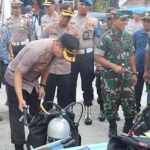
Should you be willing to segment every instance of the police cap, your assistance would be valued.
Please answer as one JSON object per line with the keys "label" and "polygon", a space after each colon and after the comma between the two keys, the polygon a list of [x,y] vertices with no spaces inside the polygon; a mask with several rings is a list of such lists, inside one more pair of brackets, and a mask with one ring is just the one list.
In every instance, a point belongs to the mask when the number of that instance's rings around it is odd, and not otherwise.
{"label": "police cap", "polygon": [[150,20],[150,11],[146,11],[148,12],[144,12],[142,19],[142,20],[147,19],[145,20]]}
{"label": "police cap", "polygon": [[112,18],[117,18],[123,20],[129,18],[129,14],[128,16],[125,10],[119,10],[121,9],[117,10],[119,9],[112,11]]}
{"label": "police cap", "polygon": [[11,3],[11,7],[20,7],[23,3],[21,1],[17,0],[11,0],[10,3]]}
{"label": "police cap", "polygon": [[89,5],[93,5],[92,0],[79,0],[79,2],[83,2]]}
{"label": "police cap", "polygon": [[116,9],[112,7],[111,7],[107,9],[106,13],[106,17],[111,17],[112,12]]}
{"label": "police cap", "polygon": [[63,3],[61,7],[60,6],[60,11],[61,11],[63,16],[69,16],[73,17],[74,13],[74,10],[71,4],[67,3]]}
{"label": "police cap", "polygon": [[49,7],[51,4],[55,4],[55,1],[53,0],[45,0],[45,3],[44,1],[43,6],[45,6]]}
{"label": "police cap", "polygon": [[76,57],[77,52],[79,48],[79,39],[76,37],[74,35],[65,33],[66,34],[63,34],[60,38],[60,40],[64,49],[63,50],[63,55],[66,60],[72,62],[74,62]]}

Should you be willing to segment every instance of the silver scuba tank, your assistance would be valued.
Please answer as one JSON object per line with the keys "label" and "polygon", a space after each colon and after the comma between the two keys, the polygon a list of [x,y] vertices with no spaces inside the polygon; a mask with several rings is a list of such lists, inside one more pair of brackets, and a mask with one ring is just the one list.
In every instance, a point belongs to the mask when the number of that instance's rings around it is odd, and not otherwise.
{"label": "silver scuba tank", "polygon": [[61,116],[60,116],[58,117],[57,117],[51,120],[48,125],[47,130],[47,143],[50,143],[58,140],[63,139],[69,136],[70,134],[70,126],[67,120],[65,119]]}

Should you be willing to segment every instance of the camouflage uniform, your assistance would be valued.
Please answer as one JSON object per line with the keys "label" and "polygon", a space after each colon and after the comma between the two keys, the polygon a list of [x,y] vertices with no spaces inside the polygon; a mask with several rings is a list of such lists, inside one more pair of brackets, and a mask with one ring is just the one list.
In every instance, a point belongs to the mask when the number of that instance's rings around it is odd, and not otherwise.
{"label": "camouflage uniform", "polygon": [[101,86],[102,90],[102,95],[104,102],[105,115],[108,120],[116,118],[117,112],[117,106],[118,100],[121,105],[124,112],[125,119],[126,118],[133,118],[136,112],[135,100],[134,91],[134,87],[132,84],[132,72],[129,64],[129,60],[130,54],[134,52],[132,39],[130,35],[125,31],[124,32],[123,30],[121,34],[117,34],[113,28],[112,28],[103,35],[100,40],[94,53],[103,57],[110,62],[120,66],[124,63],[125,67],[125,72],[121,75],[116,73],[113,70],[108,68],[104,68],[101,78],[101,82],[102,82]]}

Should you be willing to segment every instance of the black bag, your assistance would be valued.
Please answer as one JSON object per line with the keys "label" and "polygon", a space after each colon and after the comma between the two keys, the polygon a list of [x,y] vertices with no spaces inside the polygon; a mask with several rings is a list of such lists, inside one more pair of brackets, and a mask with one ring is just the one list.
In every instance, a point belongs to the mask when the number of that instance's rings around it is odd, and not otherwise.
{"label": "black bag", "polygon": [[150,150],[150,138],[134,137],[130,136],[118,135],[120,136],[115,136],[110,139],[107,147],[107,150]]}
{"label": "black bag", "polygon": [[[30,149],[29,147],[32,145],[33,149],[34,148],[45,145],[47,140],[47,127],[50,121],[57,116],[60,115],[60,110],[52,109],[48,110],[50,109],[48,107],[47,102],[43,104],[46,105],[43,107],[47,110],[45,111],[49,110],[48,113],[49,111],[50,115],[46,114],[45,112],[41,111],[34,117],[33,118],[30,124],[28,125],[29,129],[29,134],[27,140],[27,148]],[[67,111],[65,116],[62,116],[67,120],[70,125],[71,135],[72,139],[74,139],[76,143],[75,144],[74,146],[80,146],[81,144],[81,137],[78,131],[78,124],[73,123],[71,120],[74,120],[75,114],[71,112]],[[67,116],[69,117],[64,117]]]}

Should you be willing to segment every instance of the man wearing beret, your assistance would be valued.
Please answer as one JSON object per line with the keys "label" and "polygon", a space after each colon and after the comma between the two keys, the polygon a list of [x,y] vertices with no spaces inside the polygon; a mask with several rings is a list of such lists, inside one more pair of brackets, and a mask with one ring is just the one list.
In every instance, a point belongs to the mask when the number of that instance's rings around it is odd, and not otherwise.
{"label": "man wearing beret", "polygon": [[[141,102],[142,93],[144,84],[144,80],[143,78],[145,63],[146,48],[148,44],[149,39],[150,27],[150,12],[148,11],[149,12],[144,12],[143,17],[142,15],[142,20],[143,28],[137,31],[133,34],[133,38],[135,50],[135,55],[136,67],[138,74],[138,81],[135,87],[135,96],[136,100],[137,110],[138,114],[140,112]],[[137,113],[136,118],[138,115]]]}
{"label": "man wearing beret", "polygon": [[141,19],[144,12],[145,11],[141,8],[135,8],[132,10],[133,14],[133,19],[130,19],[128,22],[127,27],[126,25],[126,29],[132,36],[134,32],[144,27],[143,26]]}
{"label": "man wearing beret", "polygon": [[[55,58],[61,59],[65,58],[68,61],[75,60],[75,56],[77,52],[79,45],[79,40],[74,36],[70,34],[63,34],[58,40],[54,40],[49,38],[36,41],[30,43],[22,49],[16,57],[9,65],[6,71],[5,76],[8,88],[9,113],[11,133],[11,141],[15,146],[15,150],[23,150],[23,146],[25,143],[24,124],[18,121],[22,115],[23,107],[29,107],[32,116],[35,116],[39,111],[40,100],[44,98],[45,94],[44,90],[47,77],[48,76],[51,64],[57,59]],[[39,85],[38,79],[41,75],[41,80]]]}
{"label": "man wearing beret", "polygon": [[102,36],[99,42],[95,51],[95,60],[96,62],[101,64],[104,68],[103,72],[101,74],[101,82],[102,97],[104,101],[104,105],[105,115],[109,123],[109,132],[108,136],[111,138],[113,136],[117,135],[117,126],[116,122],[117,110],[117,104],[120,103],[124,112],[125,122],[123,129],[123,133],[128,133],[133,124],[134,114],[135,116],[136,110],[135,97],[134,90],[134,86],[137,82],[137,78],[135,62],[134,55],[133,41],[129,33],[124,30],[127,23],[127,20],[128,16],[125,11],[121,10],[116,10],[112,12],[112,27],[109,31],[102,35]]}
{"label": "man wearing beret", "polygon": [[47,24],[51,23],[58,22],[58,16],[57,12],[55,12],[54,8],[55,10],[55,1],[53,0],[45,0],[45,2],[43,4],[45,10],[47,14],[46,13],[43,17],[42,15],[41,22],[42,31],[44,29]]}
{"label": "man wearing beret", "polygon": [[[69,97],[70,81],[71,65],[72,64],[64,59],[62,60],[57,59],[51,66],[50,72],[46,83],[46,88],[45,90],[46,94],[44,100],[45,101],[53,101],[54,99],[56,87],[57,85],[57,98],[59,106],[63,107],[62,108],[66,107],[69,103]],[[66,33],[74,35],[78,37],[78,33],[76,28],[68,24],[70,21],[74,13],[74,11],[72,5],[68,3],[64,3],[60,8],[59,21],[56,23],[51,24],[47,25],[42,33],[42,38],[49,38],[58,39],[62,34]],[[72,62],[74,61],[73,59]]]}
{"label": "man wearing beret", "polygon": [[78,74],[80,73],[81,77],[83,95],[85,110],[85,123],[86,125],[90,125],[92,124],[91,111],[92,102],[94,98],[93,91],[92,83],[95,76],[94,71],[94,49],[96,45],[101,34],[100,29],[100,25],[98,20],[88,14],[89,9],[92,4],[92,0],[80,0],[77,5],[78,9],[78,13],[74,16],[70,23],[70,24],[75,26],[78,30],[79,34],[79,39],[80,43],[79,52],[77,55],[77,60],[76,62],[71,64],[71,80],[70,97],[70,101],[75,103],[76,99],[76,90]]}

